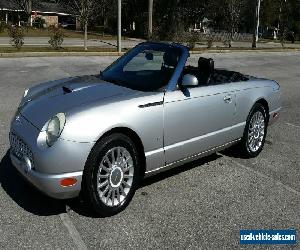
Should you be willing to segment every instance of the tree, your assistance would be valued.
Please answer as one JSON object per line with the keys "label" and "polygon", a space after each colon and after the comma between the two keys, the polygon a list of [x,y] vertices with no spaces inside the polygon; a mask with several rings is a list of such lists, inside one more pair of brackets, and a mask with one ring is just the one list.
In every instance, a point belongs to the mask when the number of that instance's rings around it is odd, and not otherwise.
{"label": "tree", "polygon": [[233,39],[234,32],[236,32],[238,27],[240,23],[240,16],[242,5],[242,1],[240,0],[225,0],[225,8],[227,19],[228,27],[230,32],[230,36],[229,47],[231,47],[231,42]]}
{"label": "tree", "polygon": [[27,17],[27,25],[30,26],[31,26],[31,22],[32,6],[34,1],[35,3],[35,0],[12,0],[12,2],[16,7],[17,8],[23,11]]}
{"label": "tree", "polygon": [[255,18],[254,23],[255,23],[254,27],[253,38],[252,44],[252,48],[256,48],[257,46],[258,39],[258,35],[260,23],[260,14],[261,0],[257,0],[256,10],[255,12],[255,16],[254,16]]}
{"label": "tree", "polygon": [[148,39],[150,39],[152,35],[152,26],[153,24],[152,25],[153,20],[152,22],[153,16],[153,0],[149,0],[148,7]]}
{"label": "tree", "polygon": [[96,15],[98,12],[100,6],[99,5],[99,1],[97,0],[60,0],[59,4],[61,4],[65,7],[73,14],[78,16],[81,24],[84,28],[84,49],[87,50],[87,38],[88,26],[91,19],[96,17]]}

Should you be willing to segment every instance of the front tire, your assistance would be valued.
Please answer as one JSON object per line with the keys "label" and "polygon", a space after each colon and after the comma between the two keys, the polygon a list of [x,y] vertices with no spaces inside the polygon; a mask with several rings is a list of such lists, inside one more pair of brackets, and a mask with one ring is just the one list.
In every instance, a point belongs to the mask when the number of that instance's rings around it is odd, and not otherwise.
{"label": "front tire", "polygon": [[242,155],[248,158],[256,157],[263,149],[267,132],[268,121],[267,116],[266,110],[262,104],[256,103],[251,110],[249,115],[247,119],[243,137],[239,145],[241,150]]}
{"label": "front tire", "polygon": [[107,136],[96,143],[87,161],[84,176],[84,182],[86,195],[89,201],[92,205],[96,213],[104,217],[116,214],[125,209],[134,195],[139,183],[140,176],[139,159],[138,152],[135,145],[130,138],[122,134],[117,133]]}

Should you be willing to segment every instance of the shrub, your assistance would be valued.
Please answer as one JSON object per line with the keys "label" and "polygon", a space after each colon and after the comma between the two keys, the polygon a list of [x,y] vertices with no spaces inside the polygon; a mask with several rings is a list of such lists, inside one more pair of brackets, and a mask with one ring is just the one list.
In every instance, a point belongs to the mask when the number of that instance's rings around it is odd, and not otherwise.
{"label": "shrub", "polygon": [[36,17],[33,22],[32,25],[34,28],[43,28],[45,23],[45,20],[44,19],[40,17]]}
{"label": "shrub", "polygon": [[212,48],[214,40],[214,39],[213,35],[209,35],[207,39],[207,48]]}
{"label": "shrub", "polygon": [[24,29],[20,27],[16,26],[13,26],[8,29],[8,34],[10,37],[10,44],[18,49],[20,49],[24,44]]}
{"label": "shrub", "polygon": [[198,40],[199,39],[197,34],[195,33],[191,33],[189,37],[188,38],[187,44],[190,49],[194,49]]}
{"label": "shrub", "polygon": [[50,40],[48,41],[52,48],[57,49],[61,48],[61,46],[63,42],[64,38],[64,34],[62,29],[59,27],[54,26],[50,26],[48,30],[49,32]]}
{"label": "shrub", "polygon": [[229,48],[233,47],[232,46],[232,42],[231,39],[227,39],[223,40],[223,45]]}
{"label": "shrub", "polygon": [[0,33],[4,32],[7,27],[7,25],[3,22],[0,21]]}

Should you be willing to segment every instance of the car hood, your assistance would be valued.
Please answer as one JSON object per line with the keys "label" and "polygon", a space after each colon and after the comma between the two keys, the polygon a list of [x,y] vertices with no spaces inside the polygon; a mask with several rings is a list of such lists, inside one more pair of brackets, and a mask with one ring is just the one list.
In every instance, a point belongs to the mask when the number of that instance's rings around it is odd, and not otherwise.
{"label": "car hood", "polygon": [[56,81],[39,85],[29,90],[27,96],[22,100],[18,111],[30,122],[36,127],[41,130],[49,119],[61,112],[66,113],[71,110],[80,105],[96,102],[96,100],[99,106],[99,100],[103,100],[103,103],[108,103],[113,98],[124,95],[133,95],[137,93],[137,91],[110,83],[102,80],[96,76],[81,76],[83,77],[70,78]]}

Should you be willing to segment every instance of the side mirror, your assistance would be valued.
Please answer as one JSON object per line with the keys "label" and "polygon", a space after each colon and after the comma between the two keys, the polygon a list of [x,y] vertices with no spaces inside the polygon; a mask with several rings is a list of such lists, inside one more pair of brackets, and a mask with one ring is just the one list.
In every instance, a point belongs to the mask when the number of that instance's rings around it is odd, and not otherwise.
{"label": "side mirror", "polygon": [[183,87],[189,87],[198,86],[198,80],[196,76],[190,74],[186,74],[185,76],[184,74],[181,85]]}

